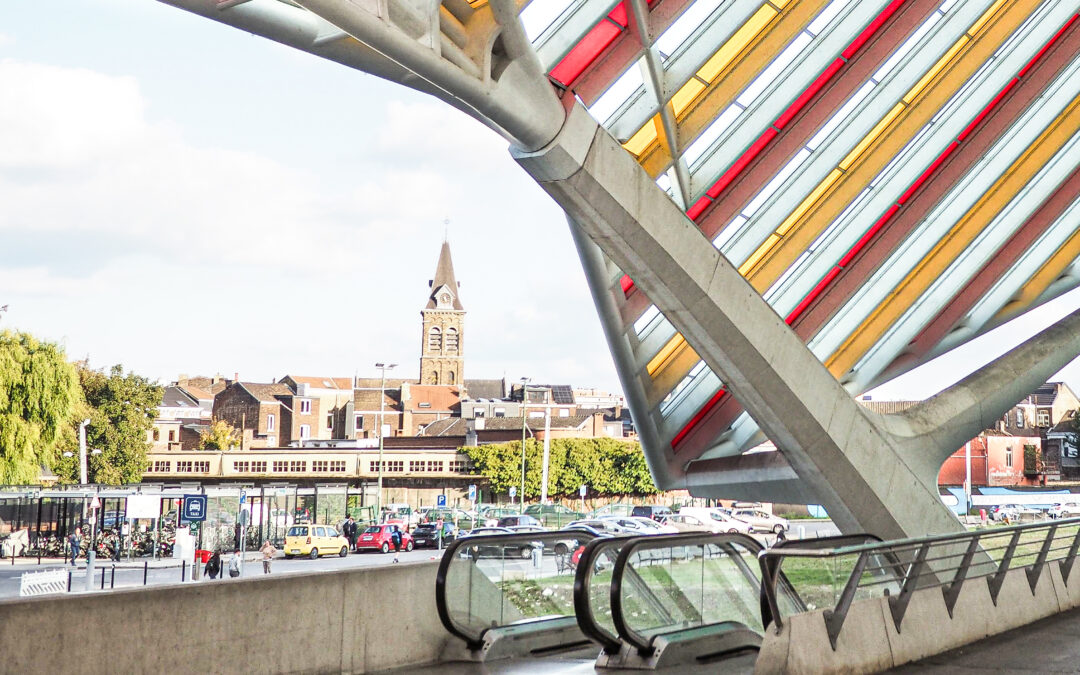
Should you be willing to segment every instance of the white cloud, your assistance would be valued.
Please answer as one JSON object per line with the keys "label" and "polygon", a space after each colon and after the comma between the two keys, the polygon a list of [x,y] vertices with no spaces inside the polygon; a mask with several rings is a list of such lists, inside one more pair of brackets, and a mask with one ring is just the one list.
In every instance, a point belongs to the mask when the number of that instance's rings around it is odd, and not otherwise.
{"label": "white cloud", "polygon": [[[179,372],[239,372],[246,377],[268,379],[289,372],[364,374],[377,359],[402,362],[403,375],[415,377],[420,345],[420,315],[446,219],[466,309],[468,377],[494,377],[519,371],[544,380],[612,386],[616,380],[561,211],[515,166],[501,137],[441,103],[388,100],[369,115],[374,124],[324,130],[324,145],[307,157],[283,159],[274,136],[247,141],[248,151],[196,141],[181,110],[167,110],[164,120],[150,114],[156,107],[136,80],[91,71],[0,60],[0,90],[18,92],[19,105],[0,108],[0,233],[10,248],[0,252],[0,299],[13,307],[4,322],[66,343],[72,356],[90,355],[99,366],[120,362],[149,376],[171,379]],[[233,100],[207,101],[228,117]],[[555,333],[566,316],[590,317]]]}

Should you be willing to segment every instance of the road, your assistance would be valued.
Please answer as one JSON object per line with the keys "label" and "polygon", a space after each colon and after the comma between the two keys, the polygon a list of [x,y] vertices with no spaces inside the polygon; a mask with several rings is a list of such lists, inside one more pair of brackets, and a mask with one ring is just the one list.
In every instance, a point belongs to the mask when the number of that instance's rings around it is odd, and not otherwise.
{"label": "road", "polygon": [[[344,558],[336,556],[321,558],[317,560],[276,558],[272,566],[272,574],[303,574],[369,566],[393,564],[393,554],[353,553]],[[84,591],[86,584],[85,561],[80,561],[79,567],[71,568],[58,561],[46,561],[40,566],[32,559],[17,559],[15,566],[10,564],[10,559],[0,562],[0,599],[19,597],[21,575],[25,572],[61,569],[72,570],[71,587],[73,591]],[[91,587],[100,592],[103,569],[105,573],[105,589],[143,587],[144,575],[143,563],[137,560],[130,563],[125,562],[118,564],[114,575],[111,561],[97,561]],[[205,577],[196,582],[191,581],[191,567],[182,568],[172,559],[151,562],[146,570],[146,585],[160,585],[180,583],[182,575],[187,583],[214,583]],[[791,522],[788,538],[806,537],[811,538],[828,536],[840,533],[830,521],[812,520],[796,520]],[[440,559],[441,553],[434,549],[418,549],[411,552],[401,552],[400,557],[401,562],[415,562]],[[242,577],[262,576],[262,565],[256,554],[248,552],[249,559],[243,564]],[[772,535],[758,535],[764,544],[770,544],[776,538]]]}

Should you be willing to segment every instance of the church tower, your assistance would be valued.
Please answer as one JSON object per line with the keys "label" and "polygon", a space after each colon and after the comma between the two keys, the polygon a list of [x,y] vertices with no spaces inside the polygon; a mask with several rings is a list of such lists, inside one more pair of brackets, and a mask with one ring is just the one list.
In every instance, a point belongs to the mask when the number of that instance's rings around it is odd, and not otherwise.
{"label": "church tower", "polygon": [[430,293],[428,301],[421,313],[423,326],[420,371],[420,384],[463,385],[464,358],[463,353],[463,325],[465,312],[459,298],[459,284],[456,282],[448,242],[443,241],[434,277],[429,283]]}

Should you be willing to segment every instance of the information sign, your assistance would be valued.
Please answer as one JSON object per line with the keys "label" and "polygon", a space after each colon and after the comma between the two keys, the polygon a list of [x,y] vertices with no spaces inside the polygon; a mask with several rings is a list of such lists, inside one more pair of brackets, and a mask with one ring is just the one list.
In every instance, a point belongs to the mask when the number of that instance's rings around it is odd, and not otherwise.
{"label": "information sign", "polygon": [[447,497],[444,493],[437,496],[437,507],[443,508],[447,506]]}
{"label": "information sign", "polygon": [[207,497],[204,495],[185,495],[183,499],[183,503],[181,515],[182,518],[189,521],[202,521],[206,519],[207,505]]}

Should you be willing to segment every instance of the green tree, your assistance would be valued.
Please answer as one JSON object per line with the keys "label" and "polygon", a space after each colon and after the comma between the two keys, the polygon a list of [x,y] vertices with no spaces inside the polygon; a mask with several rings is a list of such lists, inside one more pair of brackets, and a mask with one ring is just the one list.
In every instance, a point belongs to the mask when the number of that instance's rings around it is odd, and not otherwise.
{"label": "green tree", "polygon": [[199,449],[204,450],[228,450],[240,446],[241,438],[240,432],[224,420],[217,420],[212,423],[209,428],[202,433],[199,444]]}
{"label": "green tree", "polygon": [[21,484],[36,482],[42,467],[54,467],[58,456],[58,443],[68,427],[80,397],[75,369],[66,359],[62,348],[53,343],[41,342],[26,333],[6,331],[0,333],[0,483]]}
{"label": "green tree", "polygon": [[[548,494],[553,497],[576,497],[581,484],[586,484],[591,495],[650,495],[658,492],[652,481],[639,443],[607,438],[590,439],[555,439],[550,442]],[[462,452],[469,456],[476,473],[488,478],[492,490],[498,494],[507,494],[511,486],[521,486],[521,442],[460,448]],[[539,498],[542,475],[542,443],[530,439],[526,444],[526,471],[525,500]]]}
{"label": "green tree", "polygon": [[[102,449],[102,454],[90,454],[88,460],[88,480],[93,483],[116,484],[139,482],[146,465],[146,456],[151,444],[149,434],[163,396],[163,389],[146,378],[130,372],[125,374],[122,365],[114,365],[108,373],[90,368],[85,363],[79,364],[78,373],[83,396],[88,407],[87,449]],[[63,471],[57,471],[58,476],[69,481],[78,481],[78,463],[75,457],[75,462],[64,462],[60,465]]]}

